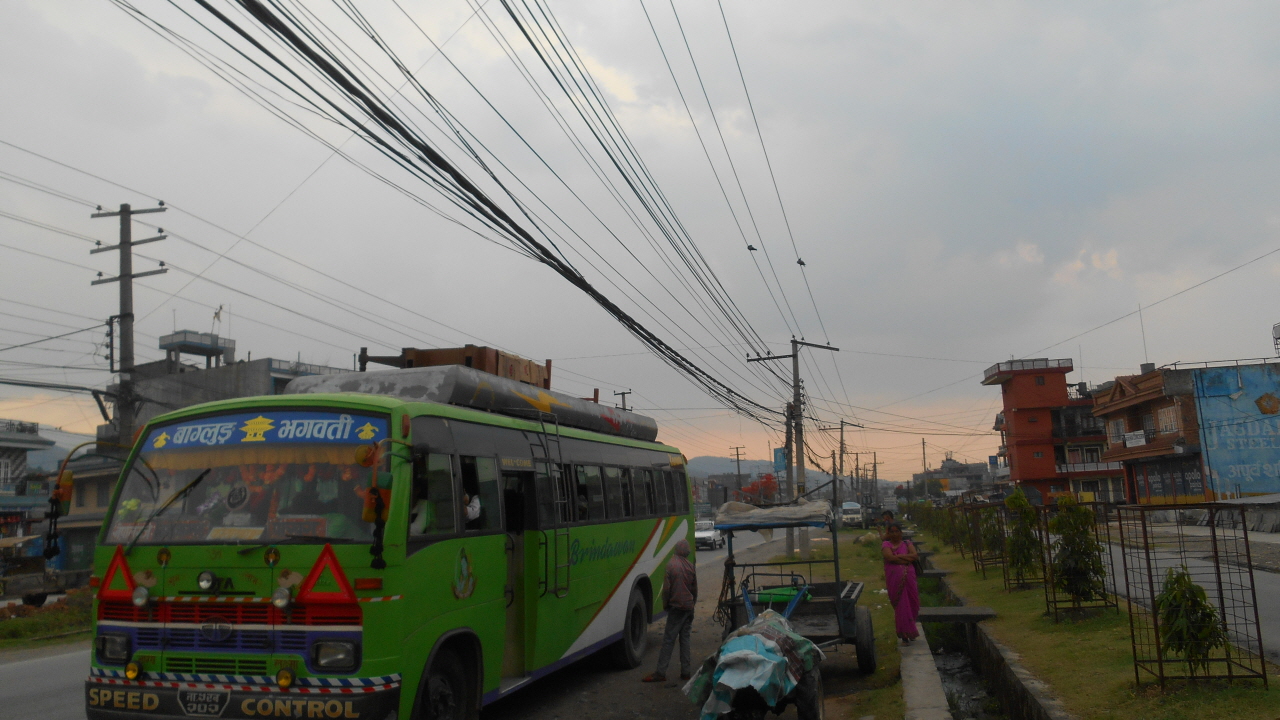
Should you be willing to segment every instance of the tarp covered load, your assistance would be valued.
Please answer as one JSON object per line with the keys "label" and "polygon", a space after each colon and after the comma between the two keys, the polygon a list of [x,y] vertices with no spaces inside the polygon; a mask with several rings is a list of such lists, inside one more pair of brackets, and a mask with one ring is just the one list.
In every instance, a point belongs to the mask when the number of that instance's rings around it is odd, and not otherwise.
{"label": "tarp covered load", "polygon": [[413,402],[432,402],[466,407],[529,419],[537,419],[540,413],[554,414],[561,425],[644,441],[656,441],[658,429],[655,421],[648,417],[494,375],[460,365],[450,365],[367,372],[304,376],[292,380],[286,388],[285,394],[350,392],[389,396]]}
{"label": "tarp covered load", "polygon": [[761,508],[750,504],[735,502],[727,502],[717,510],[715,518],[715,528],[723,530],[757,530],[778,528],[808,526],[821,528],[829,525],[833,519],[833,512],[829,503],[824,501],[810,502],[800,497],[795,505]]}
{"label": "tarp covered load", "polygon": [[771,610],[765,610],[750,623],[730,634],[722,644],[717,653],[709,657],[682,690],[696,704],[702,704],[701,720],[713,720],[730,711],[735,693],[744,688],[752,687],[769,707],[776,707],[781,699],[789,695],[801,680],[825,656],[815,644],[792,631],[790,624],[782,615]]}

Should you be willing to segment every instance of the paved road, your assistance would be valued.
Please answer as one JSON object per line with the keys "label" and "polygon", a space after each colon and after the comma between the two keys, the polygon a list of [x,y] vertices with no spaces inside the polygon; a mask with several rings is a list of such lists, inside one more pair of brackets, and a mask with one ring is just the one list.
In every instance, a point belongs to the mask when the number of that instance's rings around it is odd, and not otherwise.
{"label": "paved road", "polygon": [[[32,717],[41,720],[84,720],[82,684],[88,668],[89,652],[84,642],[65,646],[58,646],[14,653],[0,658],[0,720],[24,720]],[[718,574],[712,566],[718,566],[727,554],[727,549],[697,551],[697,567],[706,571],[705,583],[709,589],[703,593],[713,597],[718,587]],[[591,682],[573,682],[568,676],[582,673],[579,667],[577,673],[569,668],[557,674],[565,676],[558,685],[563,689],[566,683],[585,696],[594,696],[597,691]],[[739,552],[764,542],[759,533],[738,533],[735,539],[735,551]],[[662,623],[655,623],[650,632],[650,662],[661,639]],[[513,707],[524,704],[518,701],[495,711],[486,711],[486,717],[506,717]],[[649,686],[642,686],[633,679],[626,686],[627,690],[646,690]],[[600,664],[598,657],[584,661],[585,665]],[[600,674],[606,678],[612,672]]]}
{"label": "paved road", "polygon": [[81,720],[85,718],[82,684],[88,670],[89,654],[86,641],[70,645],[54,646],[16,653],[0,660],[0,718],[7,720],[31,719],[48,720]]}
{"label": "paved road", "polygon": [[[734,552],[741,552],[764,542],[764,538],[759,533],[753,532],[737,532],[734,538]],[[720,564],[727,555],[727,543],[725,548],[714,550],[697,550],[696,555],[697,566],[701,568],[712,562]]]}
{"label": "paved road", "polygon": [[[1256,569],[1253,574],[1258,610],[1258,617],[1264,654],[1272,663],[1280,663],[1280,574]],[[1196,557],[1189,557],[1186,564],[1196,580],[1203,587],[1216,606],[1216,585],[1213,580],[1213,567],[1210,562]],[[1119,595],[1124,595],[1125,585],[1120,547],[1112,543],[1111,549]],[[1160,569],[1177,565],[1176,555],[1168,552],[1155,551],[1150,554]],[[1156,591],[1159,592],[1160,580],[1156,580]]]}

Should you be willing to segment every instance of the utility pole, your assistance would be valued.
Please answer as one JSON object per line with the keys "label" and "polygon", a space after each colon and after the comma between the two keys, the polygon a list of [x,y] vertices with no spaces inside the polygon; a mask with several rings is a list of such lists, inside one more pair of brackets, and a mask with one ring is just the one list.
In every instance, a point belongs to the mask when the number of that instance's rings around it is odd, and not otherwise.
{"label": "utility pole", "polygon": [[621,396],[622,400],[620,409],[624,410],[624,411],[628,409],[626,405],[626,396],[633,393],[630,389],[626,391],[622,391],[614,392],[614,396]]}
{"label": "utility pole", "polygon": [[[784,495],[784,500],[794,500],[795,496],[793,453],[793,420],[794,406],[789,402],[786,407],[786,421],[785,438],[786,448],[785,452],[786,460],[786,487]],[[786,555],[789,559],[794,556],[795,548],[795,537],[793,528],[786,528]]]}
{"label": "utility pole", "polygon": [[872,495],[874,504],[878,507],[878,466],[877,453],[873,450],[872,479],[871,477]]}
{"label": "utility pole", "polygon": [[741,452],[746,446],[737,446],[730,449],[735,452],[736,468],[735,478],[738,497],[738,501],[742,501],[742,487],[743,487],[741,471]]}
{"label": "utility pole", "polygon": [[166,211],[161,200],[159,207],[135,210],[128,204],[121,204],[118,211],[100,212],[92,213],[90,218],[119,217],[119,244],[112,246],[100,246],[90,250],[91,254],[115,250],[119,250],[119,274],[115,277],[103,278],[101,272],[91,285],[119,282],[119,340],[118,367],[120,374],[118,396],[115,404],[118,436],[117,442],[122,445],[128,445],[132,439],[136,401],[133,390],[134,346],[133,279],[166,273],[163,263],[160,269],[138,273],[133,273],[132,250],[134,246],[167,239],[163,233],[154,237],[133,241],[131,235],[131,219],[133,215]]}
{"label": "utility pole", "polygon": [[837,466],[836,451],[832,451],[832,495],[831,503],[835,525],[838,529],[843,525],[840,499],[841,495],[840,490],[840,477]]}
{"label": "utility pole", "polygon": [[[810,347],[838,352],[839,348],[827,345],[806,342],[792,337],[791,342],[791,353],[787,355],[770,355],[753,358],[747,358],[747,362],[759,362],[770,360],[792,359],[793,373],[793,412],[789,415],[793,427],[796,464],[796,474],[795,493],[794,498],[806,494],[805,465],[805,447],[803,437],[803,410],[802,387],[799,372],[799,347]],[[807,528],[800,528],[800,553],[802,559],[809,559],[809,533]]]}

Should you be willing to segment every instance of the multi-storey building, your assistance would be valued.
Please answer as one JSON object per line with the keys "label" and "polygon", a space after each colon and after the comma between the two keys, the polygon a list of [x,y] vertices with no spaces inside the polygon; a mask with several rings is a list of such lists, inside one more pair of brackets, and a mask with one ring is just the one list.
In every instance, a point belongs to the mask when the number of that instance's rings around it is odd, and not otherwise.
{"label": "multi-storey building", "polygon": [[1084,500],[1119,501],[1123,498],[1122,464],[1102,458],[1105,440],[1102,423],[1092,415],[1093,393],[1084,383],[1068,384],[1065,376],[1074,370],[1072,360],[1039,358],[998,363],[985,370],[983,384],[1001,386],[1004,409],[998,414],[993,428],[1001,433],[1002,441],[999,455],[1006,460],[1009,481],[1022,488],[1033,502],[1046,503],[1056,496],[1071,493]]}
{"label": "multi-storey building", "polygon": [[53,446],[55,441],[39,436],[39,424],[13,420],[0,420],[0,536],[22,535],[33,519],[42,517],[48,498],[49,487],[45,478],[32,475],[27,471],[27,453],[34,450],[41,450]]}
{"label": "multi-storey building", "polygon": [[1122,463],[1125,471],[1126,497],[1129,502],[1162,504],[1203,502],[1213,498],[1203,474],[1199,421],[1191,370],[1156,369],[1153,363],[1141,366],[1140,374],[1116,377],[1114,383],[1096,395],[1094,413],[1105,425],[1108,441],[1104,460]]}

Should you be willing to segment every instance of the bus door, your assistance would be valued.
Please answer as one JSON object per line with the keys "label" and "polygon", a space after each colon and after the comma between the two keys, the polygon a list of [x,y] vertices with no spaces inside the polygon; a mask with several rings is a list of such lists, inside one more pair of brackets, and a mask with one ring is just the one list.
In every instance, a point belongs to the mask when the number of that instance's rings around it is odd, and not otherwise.
{"label": "bus door", "polygon": [[[504,508],[504,528],[507,538],[507,582],[504,592],[506,604],[505,622],[506,626],[502,675],[507,678],[527,675],[526,648],[526,612],[529,575],[526,571],[528,560],[526,529],[529,525],[529,513],[532,509],[531,503],[525,501],[533,495],[534,476],[532,472],[515,472],[503,469],[501,480]],[[503,458],[504,469],[507,461]]]}

